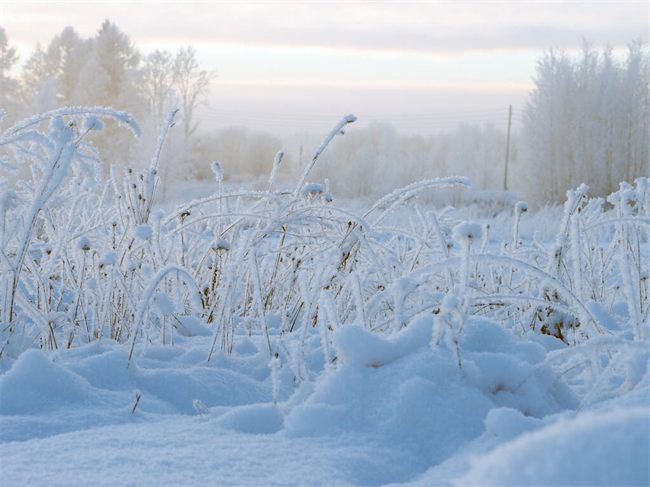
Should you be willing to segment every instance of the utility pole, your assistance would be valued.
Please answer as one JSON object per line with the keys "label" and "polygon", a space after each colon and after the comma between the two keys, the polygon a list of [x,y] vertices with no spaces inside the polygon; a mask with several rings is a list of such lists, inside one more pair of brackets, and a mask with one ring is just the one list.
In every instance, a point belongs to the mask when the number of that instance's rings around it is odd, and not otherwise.
{"label": "utility pole", "polygon": [[511,126],[512,114],[512,105],[510,105],[509,108],[508,125],[507,134],[506,153],[505,162],[504,177],[504,181],[503,190],[506,191],[508,190],[507,182],[508,170],[509,155],[510,141]]}

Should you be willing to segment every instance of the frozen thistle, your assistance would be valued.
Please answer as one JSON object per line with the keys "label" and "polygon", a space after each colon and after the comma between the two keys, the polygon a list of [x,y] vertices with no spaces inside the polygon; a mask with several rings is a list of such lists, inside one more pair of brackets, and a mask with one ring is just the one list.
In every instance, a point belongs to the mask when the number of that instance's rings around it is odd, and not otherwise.
{"label": "frozen thistle", "polygon": [[515,208],[515,213],[520,214],[525,212],[528,211],[528,204],[524,201],[520,201],[516,203]]}
{"label": "frozen thistle", "polygon": [[84,130],[91,131],[101,131],[106,125],[95,115],[87,115],[83,120],[82,126]]}
{"label": "frozen thistle", "polygon": [[482,226],[478,223],[462,222],[454,227],[452,235],[455,241],[465,247],[470,247],[475,242],[480,240],[483,232]]}
{"label": "frozen thistle", "polygon": [[528,207],[527,203],[523,201],[519,201],[515,206],[514,212],[515,214],[515,219],[513,229],[513,249],[517,249],[520,245],[519,238],[519,231],[521,216],[523,213],[528,211]]}
{"label": "frozen thistle", "polygon": [[152,238],[153,232],[152,228],[151,226],[147,224],[143,224],[136,227],[135,232],[135,237],[143,241],[149,240]]}
{"label": "frozen thistle", "polygon": [[229,242],[226,240],[222,238],[217,243],[215,247],[215,250],[220,250],[229,251],[231,247]]}
{"label": "frozen thistle", "polygon": [[221,162],[216,161],[211,163],[211,168],[215,176],[215,180],[219,183],[223,183],[224,175]]}
{"label": "frozen thistle", "polygon": [[106,252],[100,261],[100,266],[117,265],[118,261],[118,257],[117,253],[113,251],[108,251],[110,252]]}
{"label": "frozen thistle", "polygon": [[88,236],[83,236],[78,239],[77,244],[78,248],[83,251],[87,251],[91,249],[91,242]]}
{"label": "frozen thistle", "polygon": [[308,198],[312,199],[320,195],[325,191],[325,187],[318,183],[307,183],[303,188],[300,195],[304,198]]}

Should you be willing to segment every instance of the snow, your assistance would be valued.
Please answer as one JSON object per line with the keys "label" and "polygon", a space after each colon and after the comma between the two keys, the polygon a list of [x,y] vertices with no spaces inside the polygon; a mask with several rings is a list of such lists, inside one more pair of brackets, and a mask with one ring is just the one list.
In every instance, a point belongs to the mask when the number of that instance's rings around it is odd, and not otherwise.
{"label": "snow", "polygon": [[231,410],[219,417],[216,423],[223,428],[229,430],[254,435],[278,433],[283,427],[283,417],[277,406],[273,404],[256,404],[244,406]]}
{"label": "snow", "polygon": [[518,438],[475,460],[469,472],[454,484],[458,486],[490,485],[509,486],[574,485],[612,485],[641,486],[650,484],[650,470],[648,466],[650,455],[650,411],[646,408],[631,408],[598,413],[587,412],[572,419],[562,418],[550,425],[530,433],[523,434]]}
{"label": "snow", "polygon": [[118,256],[116,252],[112,251],[109,251],[105,253],[100,262],[100,265],[116,265],[118,262]]}
{"label": "snow", "polygon": [[463,245],[469,245],[472,243],[480,240],[482,235],[482,228],[478,223],[463,222],[454,227],[453,231],[453,235],[454,239]]}
{"label": "snow", "polygon": [[219,239],[219,240],[216,245],[215,250],[223,250],[227,251],[231,249],[230,244],[227,240],[223,239]]}
{"label": "snow", "polygon": [[106,125],[95,115],[89,115],[84,117],[82,127],[89,131],[93,130],[97,131],[101,131]]}
{"label": "snow", "polygon": [[156,293],[153,297],[153,303],[158,312],[164,315],[171,315],[174,311],[174,305],[168,295],[164,293]]}
{"label": "snow", "polygon": [[77,241],[77,245],[79,249],[80,250],[85,251],[90,250],[91,246],[91,242],[89,238],[86,236],[81,236]]}
{"label": "snow", "polygon": [[304,197],[310,196],[313,197],[322,194],[325,190],[325,186],[318,183],[308,183],[304,185],[304,186],[301,192],[301,196]]}
{"label": "snow", "polygon": [[3,375],[0,384],[0,394],[2,398],[0,405],[0,414],[7,416],[20,415],[27,415],[49,411],[55,408],[63,408],[67,406],[80,406],[99,398],[93,392],[85,380],[72,372],[51,362],[42,352],[35,350],[30,350],[21,355],[10,371]]}
{"label": "snow", "polygon": [[[140,126],[130,114],[126,112],[119,112],[111,108],[101,107],[64,107],[25,119],[15,124],[4,132],[2,138],[12,135],[50,119],[61,120],[63,116],[78,115],[83,115],[86,117],[102,117],[114,119],[128,128],[138,137],[142,134],[142,130]],[[98,131],[98,126],[95,126]]]}
{"label": "snow", "polygon": [[515,208],[515,213],[517,214],[525,212],[529,211],[528,210],[528,204],[524,201],[520,201],[516,203]]}
{"label": "snow", "polygon": [[[52,486],[103,485],[380,485],[391,483],[414,485],[645,485],[648,478],[648,392],[650,385],[647,372],[628,394],[578,413],[574,397],[561,376],[542,365],[549,355],[542,345],[517,337],[497,323],[475,318],[467,322],[459,341],[464,366],[459,370],[452,350],[432,345],[433,318],[422,318],[405,330],[382,337],[355,324],[335,330],[332,339],[337,364],[296,387],[285,363],[278,371],[279,402],[273,403],[273,380],[263,336],[239,335],[232,355],[219,353],[206,363],[206,351],[211,337],[176,337],[175,347],[148,346],[138,350],[136,366],[127,368],[128,350],[116,344],[96,342],[75,349],[46,352],[32,349],[22,354],[0,378],[0,446],[3,480],[8,485]],[[315,329],[308,339],[310,354],[320,351],[318,333]],[[141,397],[133,413],[137,393]]]}
{"label": "snow", "polygon": [[176,324],[176,328],[179,333],[184,336],[212,336],[212,331],[201,323],[197,318],[189,316],[178,316],[175,318],[179,321]]}
{"label": "snow", "polygon": [[150,240],[153,234],[153,230],[150,225],[144,224],[143,225],[139,225],[135,230],[135,236],[139,239],[144,241],[145,240]]}

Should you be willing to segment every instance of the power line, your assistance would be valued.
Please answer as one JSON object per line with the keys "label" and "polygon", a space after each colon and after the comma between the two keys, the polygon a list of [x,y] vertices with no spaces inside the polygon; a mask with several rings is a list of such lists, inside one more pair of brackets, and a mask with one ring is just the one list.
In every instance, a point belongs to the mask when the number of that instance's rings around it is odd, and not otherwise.
{"label": "power line", "polygon": [[[375,122],[386,122],[398,125],[410,124],[427,125],[435,125],[453,123],[488,121],[503,121],[507,120],[507,115],[500,114],[493,116],[486,115],[471,117],[458,117],[423,119],[396,119],[384,118],[380,119],[360,118],[357,124],[365,124]],[[259,118],[239,116],[233,116],[223,117],[212,115],[201,115],[202,119],[214,122],[234,122],[245,123],[268,124],[275,123],[293,125],[307,124],[312,125],[323,125],[331,123],[331,120],[322,120],[311,118],[278,119],[274,118]]]}
{"label": "power line", "polygon": [[[216,116],[226,118],[277,120],[308,121],[329,121],[338,119],[341,115],[313,115],[260,112],[239,111],[226,109],[212,109],[202,108],[197,110],[197,114],[202,114],[203,117],[210,116]],[[420,120],[425,121],[429,120],[468,119],[495,115],[496,116],[506,113],[503,109],[485,109],[483,110],[478,110],[451,112],[437,112],[406,114],[390,114],[376,115],[359,113],[359,117],[365,119],[378,119],[395,121],[400,120]]]}
{"label": "power line", "polygon": [[[320,126],[333,123],[334,118],[326,118],[307,116],[295,116],[287,117],[270,115],[260,116],[253,116],[232,111],[225,115],[213,112],[196,112],[201,119],[212,122],[252,124],[259,125],[277,124],[286,125],[316,125]],[[508,115],[501,110],[500,113],[476,112],[472,114],[441,116],[431,115],[425,118],[405,117],[400,118],[388,116],[380,117],[371,117],[361,115],[358,124],[362,124],[377,121],[390,123],[396,125],[435,125],[468,122],[466,123],[492,121],[496,122],[505,121]],[[519,115],[514,115],[515,121],[519,121]]]}
{"label": "power line", "polygon": [[[470,116],[482,114],[497,113],[502,113],[505,111],[501,108],[491,108],[487,109],[479,109],[442,112],[412,113],[390,114],[362,114],[363,116],[371,118],[416,118],[445,117]],[[257,117],[290,118],[304,118],[308,115],[300,114],[294,114],[271,112],[262,112],[216,108],[201,107],[200,110],[210,113],[218,113],[226,115],[241,115]],[[336,114],[320,114],[307,116],[312,119],[332,119],[341,117],[341,113]]]}

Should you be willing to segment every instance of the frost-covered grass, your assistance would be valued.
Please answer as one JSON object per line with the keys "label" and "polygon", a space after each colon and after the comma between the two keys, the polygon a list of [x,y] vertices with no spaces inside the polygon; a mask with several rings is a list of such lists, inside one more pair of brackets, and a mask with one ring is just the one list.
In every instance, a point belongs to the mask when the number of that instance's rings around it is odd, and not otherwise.
{"label": "frost-covered grass", "polygon": [[[144,421],[170,414],[205,416],[224,441],[246,441],[226,434],[274,434],[285,449],[297,438],[340,436],[350,448],[367,443],[357,462],[332,462],[323,475],[310,481],[363,484],[407,481],[478,441],[492,446],[550,423],[568,411],[587,410],[645,387],[650,329],[650,180],[642,177],[606,198],[588,198],[586,185],[568,193],[556,238],[522,238],[520,228],[529,211],[524,201],[511,205],[508,231],[496,235],[490,224],[461,220],[455,209],[427,210],[417,204],[417,194],[442,187],[470,185],[463,176],[423,180],[387,195],[361,213],[337,205],[327,182],[309,182],[310,174],[328,143],[356,119],[349,114],[325,137],[292,190],[275,190],[282,152],[270,164],[267,191],[226,188],[221,164],[213,164],[215,194],[165,212],[155,207],[160,154],[175,113],[170,114],[149,167],[142,172],[112,169],[105,181],[99,156],[84,139],[88,131],[102,129],[102,118],[111,118],[140,132],[130,115],[106,109],[61,109],[16,125],[0,136],[4,168],[30,163],[32,179],[11,187],[5,182],[0,198],[0,395],[0,420],[12,419],[1,440],[25,440],[97,425]],[[484,463],[468,473],[467,482],[496,482]],[[579,421],[566,430],[606,436],[610,427],[592,428]],[[493,408],[506,408],[512,431],[501,425]],[[635,411],[625,429],[648,423],[647,416]],[[647,468],[634,457],[627,464],[641,480]],[[406,453],[393,468],[387,462],[396,444]],[[541,443],[552,441],[559,426],[539,435]],[[499,429],[497,443],[485,438],[486,427]],[[638,448],[647,448],[647,436],[640,435]],[[15,449],[5,445],[2,458]]]}

